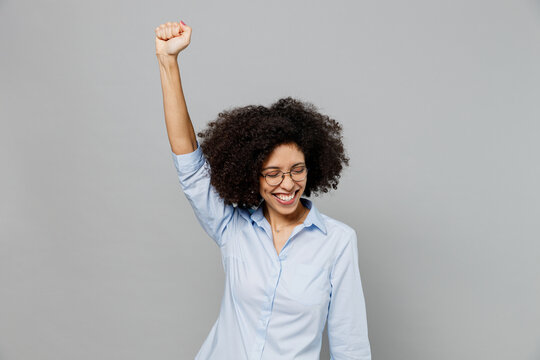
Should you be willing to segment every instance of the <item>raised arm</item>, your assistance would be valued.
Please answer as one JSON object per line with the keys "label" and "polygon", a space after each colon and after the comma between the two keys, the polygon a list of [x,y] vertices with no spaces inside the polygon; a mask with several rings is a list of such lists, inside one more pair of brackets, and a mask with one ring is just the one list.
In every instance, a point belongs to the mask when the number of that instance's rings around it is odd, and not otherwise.
{"label": "raised arm", "polygon": [[197,149],[197,145],[194,129],[187,108],[182,88],[178,63],[178,54],[189,45],[191,36],[191,28],[182,22],[178,23],[168,22],[159,26],[155,30],[156,54],[159,64],[161,81],[163,96],[164,112],[167,131],[171,149],[177,155],[190,153]]}
{"label": "raised arm", "polygon": [[177,59],[178,53],[189,45],[191,36],[191,28],[183,23],[172,23],[168,22],[156,28],[156,54],[159,64],[163,96],[164,109],[167,131],[174,161],[181,186],[194,211],[197,218],[202,226],[208,234],[220,247],[224,245],[223,233],[233,219],[235,212],[232,205],[225,204],[222,198],[217,194],[210,181],[210,167],[197,143],[193,126],[189,116],[181,85],[180,74]]}

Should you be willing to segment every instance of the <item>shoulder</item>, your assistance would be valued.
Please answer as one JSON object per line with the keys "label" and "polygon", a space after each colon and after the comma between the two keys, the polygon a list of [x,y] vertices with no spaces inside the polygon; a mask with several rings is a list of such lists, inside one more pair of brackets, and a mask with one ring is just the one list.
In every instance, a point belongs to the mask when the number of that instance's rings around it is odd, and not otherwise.
{"label": "shoulder", "polygon": [[355,229],[343,222],[327,215],[321,213],[321,217],[326,227],[328,236],[331,240],[336,242],[343,247],[348,245],[352,241],[357,241],[357,237]]}
{"label": "shoulder", "polygon": [[251,217],[252,211],[249,210],[251,209],[235,206],[235,209],[238,214],[240,218],[244,219],[246,222],[251,223]]}

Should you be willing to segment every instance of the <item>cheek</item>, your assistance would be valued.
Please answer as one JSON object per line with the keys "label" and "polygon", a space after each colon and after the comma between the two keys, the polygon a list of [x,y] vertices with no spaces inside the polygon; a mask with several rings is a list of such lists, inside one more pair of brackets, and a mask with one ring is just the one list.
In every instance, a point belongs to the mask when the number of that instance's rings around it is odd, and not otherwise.
{"label": "cheek", "polygon": [[259,184],[259,193],[262,197],[264,194],[266,190],[267,192],[267,186],[268,188],[267,183],[266,185],[263,178],[262,182],[260,179]]}

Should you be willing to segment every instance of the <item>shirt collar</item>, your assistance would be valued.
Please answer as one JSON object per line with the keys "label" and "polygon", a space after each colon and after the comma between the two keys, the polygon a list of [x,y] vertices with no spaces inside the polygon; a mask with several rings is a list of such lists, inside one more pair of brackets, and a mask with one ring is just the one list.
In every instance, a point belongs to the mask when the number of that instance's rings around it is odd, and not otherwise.
{"label": "shirt collar", "polygon": [[[306,218],[303,223],[306,228],[313,225],[317,227],[322,233],[327,234],[327,230],[320,212],[318,210],[311,200],[304,198],[300,198],[300,200],[304,206],[310,210]],[[262,201],[256,209],[250,209],[251,214],[250,218],[258,224],[258,225],[262,227],[262,224],[265,220],[267,222],[264,216],[263,209],[263,205],[264,201]]]}

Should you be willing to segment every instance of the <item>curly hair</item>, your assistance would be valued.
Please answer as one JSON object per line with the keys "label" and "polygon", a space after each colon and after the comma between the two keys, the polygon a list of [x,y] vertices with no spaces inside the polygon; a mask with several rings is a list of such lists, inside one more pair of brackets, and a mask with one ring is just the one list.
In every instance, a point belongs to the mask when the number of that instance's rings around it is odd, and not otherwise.
{"label": "curly hair", "polygon": [[244,208],[256,206],[261,202],[262,198],[259,192],[259,176],[263,163],[273,150],[279,145],[294,143],[303,152],[309,172],[304,193],[308,198],[312,194],[327,193],[331,187],[336,190],[343,167],[349,165],[349,159],[345,154],[341,133],[342,127],[337,121],[318,112],[313,104],[288,97],[280,99],[270,106],[252,105],[230,109],[220,112],[215,120],[210,122],[207,128],[197,134],[203,140],[200,146],[210,166],[211,183],[219,194],[227,204],[235,204]]}

